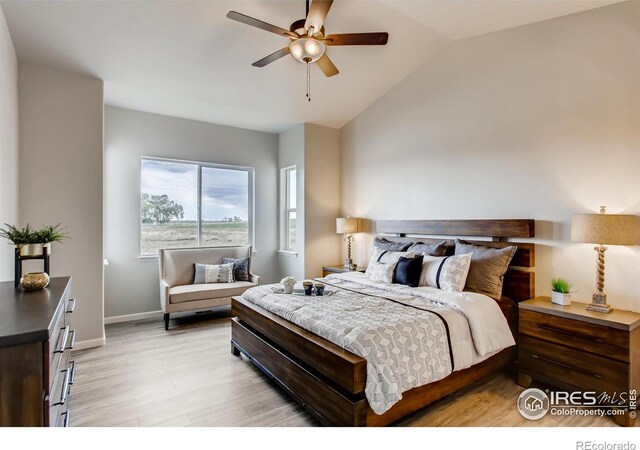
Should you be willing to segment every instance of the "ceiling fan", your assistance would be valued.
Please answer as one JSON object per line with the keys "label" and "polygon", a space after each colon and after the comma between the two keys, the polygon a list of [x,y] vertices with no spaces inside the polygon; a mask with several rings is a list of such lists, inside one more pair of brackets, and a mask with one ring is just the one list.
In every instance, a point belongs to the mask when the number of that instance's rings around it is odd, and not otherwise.
{"label": "ceiling fan", "polygon": [[289,54],[299,61],[307,64],[307,70],[310,63],[316,63],[328,78],[338,74],[338,70],[329,57],[326,52],[328,46],[363,45],[386,45],[388,40],[388,32],[333,34],[325,35],[324,22],[334,0],[306,0],[306,19],[297,20],[292,23],[288,30],[231,10],[226,16],[230,19],[277,34],[289,39],[290,43],[283,48],[253,63],[254,67],[263,67]]}

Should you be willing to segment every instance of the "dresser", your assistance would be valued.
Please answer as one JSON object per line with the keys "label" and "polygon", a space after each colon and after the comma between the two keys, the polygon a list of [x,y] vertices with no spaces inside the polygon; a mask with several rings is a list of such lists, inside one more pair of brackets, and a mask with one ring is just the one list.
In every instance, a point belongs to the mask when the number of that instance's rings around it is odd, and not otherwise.
{"label": "dresser", "polygon": [[75,341],[75,332],[70,325],[76,301],[69,298],[71,287],[71,277],[51,278],[49,286],[42,291],[26,292],[12,282],[0,282],[0,426],[28,426],[32,427],[51,426],[68,426],[70,418],[68,407],[69,393],[75,374],[75,363],[69,357]]}
{"label": "dresser", "polygon": [[[538,297],[519,304],[519,384],[527,388],[534,379],[567,391],[592,391],[611,394],[633,390],[640,391],[640,314],[621,310],[606,314],[586,310],[586,304],[575,302],[568,306],[552,304],[549,297]],[[628,411],[624,416],[613,416],[617,424],[630,426],[634,424],[637,411]]]}

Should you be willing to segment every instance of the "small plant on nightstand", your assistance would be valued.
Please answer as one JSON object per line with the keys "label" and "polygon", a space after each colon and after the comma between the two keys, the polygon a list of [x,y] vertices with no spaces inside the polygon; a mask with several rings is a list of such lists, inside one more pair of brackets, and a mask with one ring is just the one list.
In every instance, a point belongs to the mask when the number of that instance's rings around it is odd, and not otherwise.
{"label": "small plant on nightstand", "polygon": [[573,284],[567,280],[562,278],[555,278],[551,280],[552,288],[552,303],[566,306],[571,304],[571,295]]}

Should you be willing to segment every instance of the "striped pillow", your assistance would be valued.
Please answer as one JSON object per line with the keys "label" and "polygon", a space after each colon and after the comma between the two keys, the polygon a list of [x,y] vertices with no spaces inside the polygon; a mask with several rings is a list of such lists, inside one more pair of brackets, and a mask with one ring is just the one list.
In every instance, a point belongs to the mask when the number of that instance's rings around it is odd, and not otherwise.
{"label": "striped pillow", "polygon": [[217,283],[230,283],[234,282],[234,264],[230,263],[218,265],[212,265],[195,263],[195,267],[194,284]]}
{"label": "striped pillow", "polygon": [[423,254],[423,264],[419,284],[421,286],[431,286],[449,292],[460,292],[464,289],[471,263],[471,253],[442,257],[436,257]]}

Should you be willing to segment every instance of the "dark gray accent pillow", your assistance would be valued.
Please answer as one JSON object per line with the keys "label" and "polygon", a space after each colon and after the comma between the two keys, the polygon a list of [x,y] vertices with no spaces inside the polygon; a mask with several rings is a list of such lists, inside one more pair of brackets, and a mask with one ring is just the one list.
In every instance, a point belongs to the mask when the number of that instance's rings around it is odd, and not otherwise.
{"label": "dark gray accent pillow", "polygon": [[414,242],[402,242],[392,241],[387,239],[383,237],[376,237],[374,240],[374,247],[393,252],[400,252],[404,251],[411,246]]}
{"label": "dark gray accent pillow", "polygon": [[439,243],[424,243],[418,242],[410,246],[406,251],[413,251],[416,255],[420,255],[424,253],[431,256],[445,256],[447,248],[447,241],[443,241]]}
{"label": "dark gray accent pillow", "polygon": [[234,263],[234,275],[235,281],[250,281],[249,276],[249,257],[245,258],[223,258],[223,263]]}
{"label": "dark gray accent pillow", "polygon": [[504,276],[514,255],[517,250],[517,246],[510,246],[502,248],[496,248],[474,244],[461,240],[456,240],[455,247],[455,255],[459,254],[472,253],[471,263],[465,286],[465,290],[484,294],[495,299],[500,299],[502,295]]}

